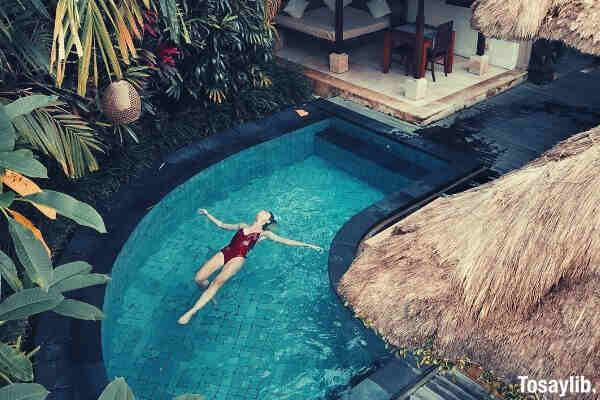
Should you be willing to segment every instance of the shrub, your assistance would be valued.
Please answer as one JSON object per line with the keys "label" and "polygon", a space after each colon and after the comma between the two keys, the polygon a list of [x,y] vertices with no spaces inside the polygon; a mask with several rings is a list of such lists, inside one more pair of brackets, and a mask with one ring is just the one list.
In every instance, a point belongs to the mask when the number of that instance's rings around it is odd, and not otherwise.
{"label": "shrub", "polygon": [[264,18],[263,2],[254,0],[207,0],[201,2],[191,1],[183,2],[183,17],[185,29],[182,38],[177,45],[166,26],[165,20],[150,17],[146,24],[152,29],[147,29],[144,46],[155,54],[163,91],[171,97],[186,102],[198,100],[203,103],[220,103],[226,100],[232,101],[239,92],[251,88],[263,88],[271,85],[271,80],[266,71],[266,66],[272,62],[272,47],[275,30]]}

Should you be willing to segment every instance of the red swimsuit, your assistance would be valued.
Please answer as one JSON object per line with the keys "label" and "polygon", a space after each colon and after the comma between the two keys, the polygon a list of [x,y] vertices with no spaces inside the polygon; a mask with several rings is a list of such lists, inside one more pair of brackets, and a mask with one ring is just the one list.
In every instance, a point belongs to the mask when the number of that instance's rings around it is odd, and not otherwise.
{"label": "red swimsuit", "polygon": [[221,251],[224,256],[224,263],[226,263],[233,258],[238,257],[243,257],[245,258],[250,249],[255,245],[259,238],[261,233],[257,232],[250,233],[246,236],[243,232],[243,229],[239,229],[234,236],[228,246],[224,247]]}

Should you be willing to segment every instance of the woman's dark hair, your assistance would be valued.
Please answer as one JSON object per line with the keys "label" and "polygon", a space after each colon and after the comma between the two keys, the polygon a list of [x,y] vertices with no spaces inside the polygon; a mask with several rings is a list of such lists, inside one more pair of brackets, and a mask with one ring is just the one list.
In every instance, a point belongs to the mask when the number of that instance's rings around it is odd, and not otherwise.
{"label": "woman's dark hair", "polygon": [[268,221],[264,224],[263,225],[262,229],[264,230],[268,229],[270,225],[276,224],[277,222],[275,219],[274,214],[270,211],[268,211],[270,215],[270,217]]}

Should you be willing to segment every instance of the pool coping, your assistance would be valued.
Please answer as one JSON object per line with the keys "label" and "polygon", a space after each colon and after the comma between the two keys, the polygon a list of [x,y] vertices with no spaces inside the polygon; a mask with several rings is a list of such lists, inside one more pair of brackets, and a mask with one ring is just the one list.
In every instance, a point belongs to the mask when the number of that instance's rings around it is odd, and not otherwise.
{"label": "pool coping", "polygon": [[[447,149],[443,146],[428,142],[418,137],[399,136],[397,129],[385,124],[323,99],[319,99],[303,105],[278,112],[259,121],[249,122],[203,139],[173,153],[154,163],[141,178],[121,188],[111,199],[112,208],[103,216],[108,234],[101,234],[87,227],[78,227],[63,253],[57,265],[79,260],[90,262],[96,273],[109,273],[123,245],[150,207],[159,202],[164,196],[202,170],[242,150],[327,118],[336,117],[447,160],[454,167],[428,176],[429,182],[418,182],[368,207],[348,220],[337,233],[331,244],[329,255],[329,279],[334,292],[340,278],[350,265],[358,244],[371,227],[401,209],[415,203],[428,194],[435,193],[447,182],[476,170],[480,166],[472,155]],[[52,312],[39,314],[34,334],[34,343],[41,346],[35,361],[35,381],[45,386],[50,391],[47,400],[96,400],[108,382],[102,357],[101,336],[101,324],[97,321],[86,321],[67,318]],[[101,285],[73,291],[69,297],[102,307],[104,298],[105,286]],[[299,107],[309,113],[302,117],[296,111]]]}

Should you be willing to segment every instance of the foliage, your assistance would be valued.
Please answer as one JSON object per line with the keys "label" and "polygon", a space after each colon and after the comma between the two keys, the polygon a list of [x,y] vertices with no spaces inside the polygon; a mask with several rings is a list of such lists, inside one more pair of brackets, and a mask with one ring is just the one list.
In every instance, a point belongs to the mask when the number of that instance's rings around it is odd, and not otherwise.
{"label": "foliage", "polygon": [[51,39],[50,32],[50,16],[44,4],[39,0],[24,1],[20,0],[3,0],[0,4],[0,82],[6,79],[8,74],[14,76],[23,74],[30,75],[45,73],[49,70],[49,43]]}
{"label": "foliage", "polygon": [[[72,0],[58,0],[56,7],[52,45],[50,56],[50,66],[56,74],[56,81],[58,86],[62,86],[69,56],[74,49],[78,57],[78,67],[77,94],[85,96],[91,69],[94,85],[98,88],[99,80],[100,60],[108,77],[112,81],[112,74],[117,79],[122,79],[121,61],[126,65],[130,65],[130,57],[135,58],[137,54],[134,39],[141,39],[143,22],[142,15],[142,6],[138,0],[88,0],[84,1]],[[143,0],[144,6],[149,9],[149,0]],[[113,31],[118,45],[114,47]],[[121,59],[118,58],[115,47],[119,49]]]}
{"label": "foliage", "polygon": [[[81,225],[88,226],[100,232],[106,232],[102,218],[92,207],[65,194],[49,190],[43,191],[32,181],[26,177],[47,177],[47,169],[35,159],[31,150],[17,147],[17,132],[13,125],[14,120],[27,116],[36,110],[56,103],[56,98],[49,96],[30,96],[5,105],[0,105],[0,179],[6,186],[0,184],[0,212],[5,218],[19,264],[23,272],[22,280],[16,262],[0,250],[0,275],[9,285],[14,293],[0,302],[0,324],[14,320],[21,320],[42,312],[52,310],[59,314],[77,318],[95,320],[103,318],[103,312],[89,304],[65,298],[63,293],[84,287],[106,283],[108,276],[90,273],[91,267],[84,262],[71,263],[53,269],[50,251],[46,245],[40,230],[28,219],[13,208],[18,202],[30,204],[51,219],[55,219],[57,213],[69,218]],[[26,355],[20,351],[21,341],[20,337],[14,347],[0,341],[0,376],[9,383],[14,379],[25,382],[33,381],[33,370],[30,359],[32,353]],[[12,389],[11,396],[27,396],[28,390],[33,390],[29,397],[46,396],[37,386],[17,386]]]}
{"label": "foliage", "polygon": [[[78,178],[89,172],[97,171],[99,166],[94,152],[104,153],[105,146],[94,129],[85,119],[69,110],[69,105],[59,100],[37,107],[30,112],[13,118],[12,123],[21,140],[32,148],[41,152],[51,157],[58,162],[67,176],[74,178]],[[15,107],[21,104],[34,104],[38,99],[46,97],[42,95],[33,95],[29,94],[19,98],[10,105]],[[2,98],[1,102],[8,103],[8,98]]]}
{"label": "foliage", "polygon": [[262,88],[270,86],[272,82],[265,70],[266,66],[272,62],[272,47],[275,29],[264,18],[263,2],[259,0],[210,0],[202,2],[183,1],[184,20],[187,40],[177,45],[164,24],[164,19],[150,18],[146,24],[150,27],[143,46],[154,53],[157,59],[157,64],[152,66],[159,71],[157,75],[163,86],[158,86],[164,93],[177,100],[198,101],[202,104],[221,103],[227,100],[232,100],[239,93],[250,88]]}
{"label": "foliage", "polygon": [[[48,393],[41,385],[35,384],[12,384],[0,389],[0,398],[4,399],[19,400],[44,400]],[[118,377],[109,383],[100,395],[98,400],[134,400],[135,398],[131,389],[122,377]],[[184,394],[173,399],[176,400],[204,400],[203,396],[195,394]]]}

